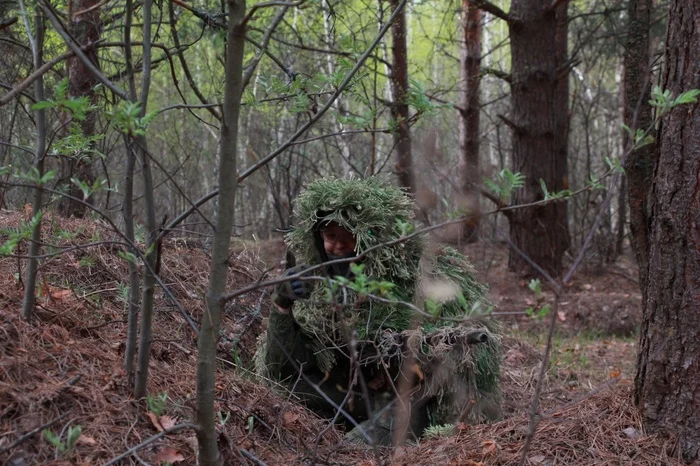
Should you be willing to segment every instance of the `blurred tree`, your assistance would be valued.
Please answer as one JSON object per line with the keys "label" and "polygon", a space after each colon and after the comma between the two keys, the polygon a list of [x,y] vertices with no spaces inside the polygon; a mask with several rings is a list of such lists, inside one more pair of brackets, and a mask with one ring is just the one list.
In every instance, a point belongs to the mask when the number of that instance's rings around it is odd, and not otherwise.
{"label": "blurred tree", "polygon": [[481,179],[480,168],[480,109],[479,92],[481,76],[482,32],[482,13],[471,0],[462,0],[462,32],[460,66],[461,96],[459,110],[460,173],[466,209],[473,217],[465,225],[461,236],[468,242],[476,241],[479,227],[479,200],[474,185],[480,183]]}
{"label": "blurred tree", "polygon": [[[391,76],[392,92],[391,113],[394,124],[394,143],[396,147],[396,172],[399,180],[399,184],[410,192],[415,193],[416,186],[413,163],[409,122],[410,117],[408,99],[409,86],[407,41],[406,34],[406,18],[405,9],[399,13],[392,27],[392,65]],[[400,2],[399,0],[390,0],[392,12],[396,9]]]}

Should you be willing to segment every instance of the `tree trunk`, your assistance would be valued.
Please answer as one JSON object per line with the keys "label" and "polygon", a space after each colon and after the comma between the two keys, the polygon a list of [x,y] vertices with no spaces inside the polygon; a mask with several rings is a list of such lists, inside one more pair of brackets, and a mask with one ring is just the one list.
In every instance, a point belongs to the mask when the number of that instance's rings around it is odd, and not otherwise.
{"label": "tree trunk", "polygon": [[[22,306],[22,317],[28,321],[33,318],[36,299],[36,279],[38,267],[38,256],[41,250],[41,219],[43,199],[43,186],[37,182],[32,202],[32,214],[34,218],[39,220],[33,226],[29,248],[29,257],[26,270],[24,296]],[[32,45],[32,50],[34,69],[38,70],[43,64],[44,28],[43,16],[39,10],[35,17],[35,38],[31,39],[31,29],[27,17],[27,11],[22,1],[21,6],[22,12],[25,16],[25,26]],[[46,146],[46,109],[39,109],[35,111],[36,123],[36,148],[33,162],[33,166],[40,177],[44,175],[44,165]],[[35,98],[37,102],[44,101],[44,81],[42,75],[34,82]]]}
{"label": "tree trunk", "polygon": [[237,176],[236,160],[238,136],[238,124],[241,104],[243,61],[245,38],[245,25],[243,21],[246,11],[246,0],[228,0],[228,21],[226,59],[225,88],[220,137],[218,181],[220,190],[216,226],[212,247],[209,288],[207,294],[207,309],[202,318],[202,325],[198,341],[197,384],[197,422],[200,428],[197,433],[199,448],[199,464],[203,466],[213,466],[219,464],[220,458],[218,451],[214,409],[216,356],[216,346],[218,340],[221,316],[225,303],[222,297],[226,288],[230,240],[233,227]]}
{"label": "tree trunk", "polygon": [[[700,185],[698,178],[700,171],[700,110],[697,103],[676,108],[663,118],[660,126],[659,155],[651,190],[648,247],[648,255],[640,254],[640,284],[646,295],[639,347],[638,370],[636,380],[636,399],[648,430],[679,435],[681,453],[688,462],[700,458],[700,398],[698,391],[700,380],[700,311],[698,305],[700,293]],[[695,1],[671,0],[665,57],[664,87],[675,96],[685,91],[700,88],[700,61],[696,59],[700,36],[700,5]],[[637,191],[633,200],[632,177],[630,173],[630,208],[637,216],[642,205]],[[646,173],[647,166],[640,161],[630,166],[638,177]],[[641,274],[644,259],[648,261],[648,270]],[[642,244],[635,242],[635,248],[642,248]]]}
{"label": "tree trunk", "polygon": [[[652,7],[651,0],[630,0],[628,7],[628,36],[624,58],[623,118],[626,125],[634,131],[638,129],[644,131],[650,128],[653,122],[651,107],[648,103],[651,88],[649,67],[650,57],[649,47],[650,43],[649,32]],[[635,251],[639,267],[640,285],[647,282],[649,243],[649,191],[652,184],[654,167],[659,156],[656,146],[649,145],[633,151],[634,140],[625,134],[623,140],[623,153],[627,154],[624,163],[626,171],[630,220],[631,242]],[[646,300],[646,288],[642,286],[643,305]]]}
{"label": "tree trunk", "polygon": [[462,0],[462,26],[463,40],[461,54],[460,72],[462,87],[459,125],[460,159],[460,174],[465,207],[471,217],[464,225],[461,237],[468,242],[476,241],[479,227],[479,197],[473,186],[480,181],[480,158],[479,154],[480,106],[479,98],[482,32],[482,12],[469,0]]}
{"label": "tree trunk", "polygon": [[[513,0],[509,16],[512,58],[512,121],[504,118],[513,130],[513,169],[526,176],[524,188],[515,191],[514,205],[533,203],[545,199],[540,180],[545,182],[548,192],[557,192],[566,188],[566,163],[560,160],[561,140],[556,131],[566,126],[556,121],[562,116],[558,113],[557,32],[556,11],[550,10],[551,0]],[[552,202],[544,205],[514,210],[510,223],[510,233],[512,241],[524,254],[553,276],[560,275],[568,231],[565,205],[561,202]],[[510,251],[509,268],[515,272],[535,273],[525,259],[515,250]]]}
{"label": "tree trunk", "polygon": [[[394,135],[394,143],[396,148],[397,160],[395,167],[399,180],[399,184],[409,192],[414,194],[416,189],[413,166],[409,122],[409,109],[407,98],[409,86],[408,77],[407,51],[406,36],[406,22],[405,11],[401,11],[392,25],[392,65],[391,80],[393,99],[391,111],[396,127]],[[397,7],[400,0],[391,0],[392,13]]]}
{"label": "tree trunk", "polygon": [[[146,248],[144,274],[140,313],[140,329],[136,376],[134,393],[137,399],[147,396],[147,387],[150,352],[152,341],[152,324],[154,300],[154,290],[157,282],[155,274],[158,250],[155,239],[158,234],[156,230],[154,185],[151,169],[151,162],[147,147],[147,141],[145,136],[137,136],[134,140],[142,165],[144,209],[146,214],[145,226],[148,234]],[[145,0],[143,4],[143,41],[142,74],[140,104],[140,117],[144,116],[146,112],[150,86],[151,74],[151,28],[153,0]]]}
{"label": "tree trunk", "polygon": [[[134,358],[136,353],[138,334],[139,297],[140,293],[140,279],[136,261],[130,261],[128,265],[129,285],[127,329],[124,362],[129,384],[134,384]],[[129,135],[124,135],[124,139],[127,159],[123,190],[122,212],[124,221],[124,233],[126,238],[135,245],[135,236],[133,212],[133,192],[136,157],[134,143]],[[132,0],[126,0],[124,25],[125,65],[130,99],[136,102],[137,96],[133,68],[131,41],[131,32],[133,13]],[[132,254],[136,257],[138,251],[132,250]]]}
{"label": "tree trunk", "polygon": [[[571,66],[568,55],[568,0],[558,5],[555,11],[556,17],[556,33],[555,37],[557,62],[557,85],[555,101],[556,148],[555,165],[555,172],[561,179],[561,189],[569,189],[568,176],[568,145],[570,121],[569,103],[570,99],[569,86],[569,78]],[[563,254],[570,246],[570,238],[568,224],[568,201],[564,200],[558,203],[559,214],[563,223],[558,226],[560,237],[556,239],[560,242],[559,250]]]}
{"label": "tree trunk", "polygon": [[[69,10],[69,31],[78,44],[82,46],[91,43],[99,42],[101,28],[99,0],[73,0],[68,2]],[[67,60],[67,68],[69,84],[68,97],[75,98],[87,96],[91,104],[95,104],[97,100],[95,88],[99,81],[95,76],[78,57],[72,57]],[[68,186],[68,192],[71,196],[81,199],[83,195],[81,189],[71,182],[71,178],[76,178],[92,185],[94,181],[94,176],[92,170],[92,160],[90,154],[80,154],[76,157],[68,155],[62,159],[61,168],[61,181]],[[87,210],[86,205],[67,198],[61,198],[58,205],[61,213],[67,216],[83,217]],[[84,136],[93,136],[96,132],[95,128],[97,116],[96,112],[88,112],[86,119],[81,124],[81,129]],[[86,49],[85,54],[95,66],[99,68],[97,48]]]}

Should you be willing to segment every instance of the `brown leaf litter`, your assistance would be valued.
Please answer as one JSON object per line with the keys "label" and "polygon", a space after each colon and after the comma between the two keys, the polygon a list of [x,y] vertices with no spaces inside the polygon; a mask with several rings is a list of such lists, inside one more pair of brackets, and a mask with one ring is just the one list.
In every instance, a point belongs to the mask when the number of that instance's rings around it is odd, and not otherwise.
{"label": "brown leaf litter", "polygon": [[[156,414],[132,398],[122,365],[126,327],[121,291],[127,281],[127,264],[116,255],[121,246],[107,242],[119,240],[107,228],[90,220],[69,219],[48,215],[44,223],[44,238],[52,238],[59,232],[72,232],[74,236],[55,245],[62,248],[101,240],[105,243],[83,250],[74,250],[42,262],[38,276],[45,292],[39,296],[36,321],[27,324],[20,317],[23,284],[15,276],[23,262],[13,258],[0,258],[0,464],[85,465],[101,464],[176,423],[193,421],[196,390],[196,341],[182,316],[160,290],[156,296],[153,343],[148,391],[151,395],[168,394],[163,413]],[[216,405],[220,448],[227,464],[239,464],[241,458],[232,448],[237,448],[269,465],[310,464],[376,464],[373,450],[343,443],[340,432],[286,397],[281,397],[255,379],[246,369],[269,304],[267,296],[262,290],[229,303],[223,322],[216,387]],[[558,377],[548,374],[543,393],[542,418],[526,463],[532,465],[681,464],[672,458],[675,444],[645,433],[631,399],[631,387],[624,377],[618,377],[590,396],[560,398],[568,389]],[[506,337],[502,382],[507,418],[499,423],[478,426],[460,425],[452,437],[434,439],[393,452],[381,450],[383,460],[398,465],[510,465],[518,463],[528,424],[526,413],[540,362],[538,351],[519,339]],[[208,281],[209,258],[205,252],[180,239],[165,242],[161,276],[183,306],[197,321],[204,309],[203,297]],[[162,438],[121,463],[195,465],[196,440],[193,432],[185,430]],[[228,289],[243,287],[259,279],[267,270],[251,249],[239,246],[232,250]],[[39,433],[4,452],[18,438],[61,415],[66,415],[49,428],[65,441],[68,426],[81,426],[82,434],[71,452],[61,453]],[[17,226],[24,213],[0,212],[0,225]],[[26,254],[27,244],[22,244],[18,254]]]}

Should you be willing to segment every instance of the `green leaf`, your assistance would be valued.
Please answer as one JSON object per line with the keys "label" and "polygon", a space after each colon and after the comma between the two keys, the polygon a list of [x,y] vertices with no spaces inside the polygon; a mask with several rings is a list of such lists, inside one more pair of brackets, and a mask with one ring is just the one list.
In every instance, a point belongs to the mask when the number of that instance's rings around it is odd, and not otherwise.
{"label": "green leaf", "polygon": [[54,90],[54,95],[57,101],[66,99],[68,94],[69,82],[67,77],[58,81]]}
{"label": "green leaf", "polygon": [[41,101],[34,104],[31,107],[32,110],[36,110],[49,109],[55,108],[58,106],[57,102],[50,100],[44,100],[46,101]]}
{"label": "green leaf", "polygon": [[43,433],[44,438],[53,446],[61,452],[65,452],[65,446],[58,436],[51,430],[47,428]]}
{"label": "green leaf", "polygon": [[82,429],[80,425],[70,426],[67,434],[66,449],[69,453],[71,451],[77,442],[81,435]]}
{"label": "green leaf", "polygon": [[136,264],[138,260],[136,256],[132,253],[123,251],[118,251],[118,256],[123,259],[129,262]]}
{"label": "green leaf", "polygon": [[90,196],[92,192],[91,188],[87,183],[82,180],[75,178],[71,178],[71,182],[81,190],[83,194],[83,201],[87,200]]}
{"label": "green leaf", "polygon": [[692,89],[681,94],[675,99],[673,105],[689,104],[696,103],[698,95],[700,95],[700,89]]}

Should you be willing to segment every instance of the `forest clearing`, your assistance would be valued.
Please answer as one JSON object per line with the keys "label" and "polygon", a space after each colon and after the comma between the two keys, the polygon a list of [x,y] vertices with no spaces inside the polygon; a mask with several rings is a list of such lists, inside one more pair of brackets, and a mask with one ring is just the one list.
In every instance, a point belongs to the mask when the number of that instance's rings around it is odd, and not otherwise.
{"label": "forest clearing", "polygon": [[700,61],[700,2],[691,0],[0,0],[0,465],[437,465],[700,465]]}

